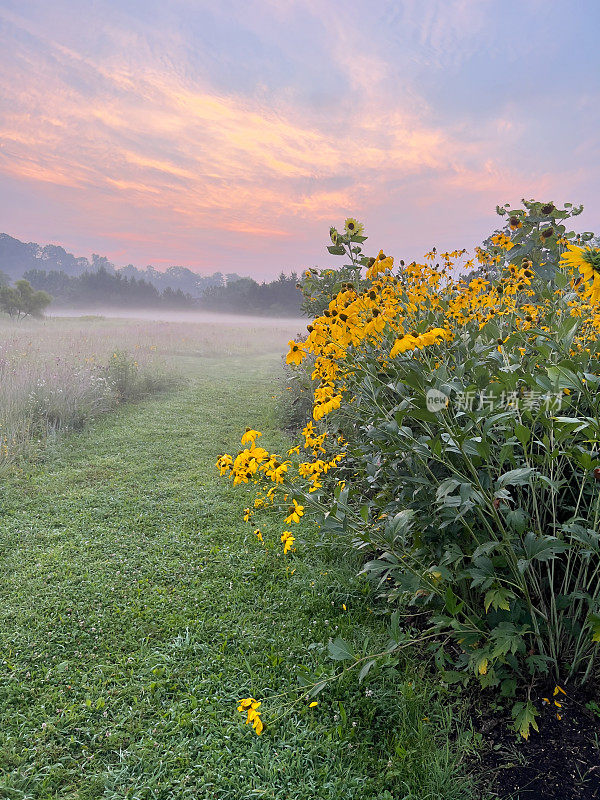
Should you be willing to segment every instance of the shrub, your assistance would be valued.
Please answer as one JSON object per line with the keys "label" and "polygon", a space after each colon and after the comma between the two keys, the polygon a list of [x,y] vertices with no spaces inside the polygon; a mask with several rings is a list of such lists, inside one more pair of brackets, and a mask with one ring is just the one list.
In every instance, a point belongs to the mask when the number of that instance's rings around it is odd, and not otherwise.
{"label": "shrub", "polygon": [[[365,553],[365,570],[393,609],[402,603],[429,620],[417,637],[428,644],[446,682],[466,682],[472,678],[512,699],[516,729],[526,738],[537,714],[530,692],[537,682],[583,682],[593,674],[600,633],[600,402],[599,398],[600,252],[568,243],[574,237],[559,236],[551,283],[546,283],[547,269],[537,271],[527,252],[521,261],[501,267],[497,280],[451,278],[464,251],[426,255],[427,264],[411,264],[395,272],[392,259],[382,253],[367,261],[347,229],[345,247],[353,248],[353,263],[367,265],[365,278],[324,284],[321,295],[310,285],[310,297],[325,297],[333,284],[334,295],[313,322],[306,342],[292,344],[286,361],[300,366],[304,358],[312,358],[313,408],[301,441],[288,455],[308,454],[296,467],[257,445],[257,431],[241,443],[249,445],[235,457],[221,457],[220,470],[238,482],[272,483],[269,500],[293,521],[291,502],[317,514],[324,534],[341,536]],[[334,658],[353,658],[340,641],[331,644]],[[508,255],[514,246],[507,234],[498,244]],[[390,649],[405,645],[405,634],[398,634]]]}

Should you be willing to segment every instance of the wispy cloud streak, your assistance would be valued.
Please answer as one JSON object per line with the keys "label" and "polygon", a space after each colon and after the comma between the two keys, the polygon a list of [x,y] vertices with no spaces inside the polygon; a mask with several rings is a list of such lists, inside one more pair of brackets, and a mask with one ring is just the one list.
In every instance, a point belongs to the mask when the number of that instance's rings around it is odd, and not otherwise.
{"label": "wispy cloud streak", "polygon": [[[361,216],[386,247],[401,244],[413,253],[429,246],[433,238],[454,236],[453,246],[483,234],[485,213],[498,202],[540,192],[567,193],[570,199],[589,201],[598,212],[597,197],[571,196],[592,184],[582,165],[598,143],[593,132],[595,88],[582,85],[578,150],[551,162],[555,140],[570,133],[568,124],[536,144],[541,122],[519,98],[498,90],[495,106],[482,92],[481,75],[469,75],[469,66],[484,61],[494,19],[494,3],[460,0],[444,3],[391,3],[361,24],[366,5],[350,3],[350,24],[340,25],[338,4],[305,0],[283,4],[256,1],[248,13],[235,5],[202,9],[204,26],[198,34],[198,4],[174,3],[170,15],[148,22],[155,4],[127,3],[127,14],[115,2],[94,3],[96,31],[85,30],[86,17],[68,21],[67,14],[82,4],[58,0],[59,22],[44,17],[36,1],[14,8],[0,2],[0,24],[4,45],[0,54],[0,179],[19,190],[20,202],[3,201],[4,226],[9,233],[61,241],[128,255],[127,260],[259,271],[269,275],[282,267],[300,267],[316,257],[327,226],[349,213]],[[281,47],[281,32],[293,30],[304,52],[302,59]],[[435,87],[450,75],[456,80],[456,106]],[[64,221],[56,229],[56,216],[42,212],[40,197],[65,211]],[[248,67],[232,56],[232,47],[244,52]],[[510,81],[513,45],[505,67]],[[470,80],[474,95],[471,102],[464,96]],[[403,30],[413,37],[402,50]],[[317,67],[323,71],[322,83],[314,78]],[[311,50],[311,35],[320,45]],[[27,219],[27,207],[37,210]]]}

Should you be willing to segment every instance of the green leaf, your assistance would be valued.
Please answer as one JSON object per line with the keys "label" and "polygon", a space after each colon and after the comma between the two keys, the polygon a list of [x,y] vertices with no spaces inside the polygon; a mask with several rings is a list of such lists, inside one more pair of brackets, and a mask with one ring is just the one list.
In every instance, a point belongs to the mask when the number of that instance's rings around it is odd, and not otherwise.
{"label": "green leaf", "polygon": [[596,642],[600,642],[600,616],[596,614],[590,613],[588,616],[587,622],[591,629],[592,635],[592,641]]}
{"label": "green leaf", "polygon": [[307,694],[308,697],[314,697],[321,693],[326,687],[328,683],[328,679],[323,679],[316,683],[310,690]]}
{"label": "green leaf", "polygon": [[393,640],[394,639],[396,643],[400,641],[401,636],[400,623],[400,612],[401,611],[397,610],[392,613],[390,620],[390,634]]}
{"label": "green leaf", "polygon": [[359,673],[358,678],[359,683],[362,683],[363,679],[365,678],[372,667],[376,664],[376,660],[372,660],[368,661],[364,664]]}
{"label": "green leaf", "polygon": [[489,610],[490,606],[495,610],[499,608],[508,611],[510,610],[510,606],[509,601],[515,597],[514,593],[507,589],[500,587],[489,590],[485,596],[484,603],[486,614]]}
{"label": "green leaf", "polygon": [[545,367],[548,376],[553,382],[557,389],[562,389],[566,388],[580,390],[584,388],[580,377],[574,372],[566,367],[558,366]]}
{"label": "green leaf", "polygon": [[498,478],[498,486],[514,485],[512,486],[527,484],[532,476],[537,472],[533,467],[523,467],[517,469],[511,470],[505,473]]}
{"label": "green leaf", "polygon": [[554,278],[557,288],[562,289],[566,287],[568,280],[567,275],[562,272],[557,270],[555,274],[555,278]]}
{"label": "green leaf", "polygon": [[451,587],[449,585],[446,590],[445,599],[445,606],[449,614],[453,616],[457,615],[463,609],[464,603],[457,598],[454,593]]}
{"label": "green leaf", "polygon": [[328,647],[328,652],[331,659],[339,661],[354,659],[356,658],[355,652],[350,644],[341,638],[337,638],[334,640],[329,642]]}
{"label": "green leaf", "polygon": [[539,728],[535,719],[540,714],[532,703],[529,701],[526,703],[516,703],[513,707],[512,714],[515,721],[513,727],[526,741],[529,737],[531,728],[539,732]]}
{"label": "green leaf", "polygon": [[520,443],[525,447],[529,442],[531,438],[531,433],[530,429],[521,424],[517,424],[515,427],[515,434]]}
{"label": "green leaf", "polygon": [[469,681],[469,674],[462,672],[450,670],[444,670],[442,673],[442,681],[450,685],[461,682],[465,684]]}
{"label": "green leaf", "polygon": [[330,254],[337,255],[344,255],[345,251],[345,250],[342,246],[336,245],[330,245],[332,246],[327,246],[327,250],[328,250]]}
{"label": "green leaf", "polygon": [[495,541],[489,541],[481,544],[477,547],[473,553],[472,557],[475,562],[481,555],[488,555],[494,550],[498,547],[499,543]]}
{"label": "green leaf", "polygon": [[500,622],[491,632],[491,636],[494,644],[491,657],[496,658],[511,653],[523,652],[525,649],[524,631],[513,624],[509,622]]}
{"label": "green leaf", "polygon": [[548,535],[538,536],[530,530],[525,537],[524,542],[524,549],[529,559],[536,559],[540,561],[548,561],[553,560],[559,554],[568,549],[570,545],[563,541],[555,537]]}
{"label": "green leaf", "polygon": [[509,526],[520,534],[523,534],[527,526],[528,519],[524,511],[520,507],[512,510],[506,513],[506,521]]}

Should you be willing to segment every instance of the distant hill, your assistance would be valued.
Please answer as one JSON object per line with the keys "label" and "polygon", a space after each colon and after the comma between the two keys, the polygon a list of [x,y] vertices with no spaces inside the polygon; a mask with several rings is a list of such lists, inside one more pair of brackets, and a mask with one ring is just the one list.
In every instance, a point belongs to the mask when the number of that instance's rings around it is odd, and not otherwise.
{"label": "distant hill", "polygon": [[117,267],[105,257],[97,254],[92,254],[91,260],[85,257],[77,257],[58,245],[40,245],[33,242],[25,243],[2,232],[0,236],[0,284],[4,275],[11,281],[21,278],[27,273],[40,271],[47,272],[59,272],[70,277],[79,277],[86,273],[94,273],[101,270],[111,273],[117,273],[124,277],[148,282],[162,292],[167,289],[181,292],[195,298],[201,297],[208,288],[222,286],[240,279],[240,275],[216,272],[209,276],[198,275],[188,268],[181,266],[172,266],[162,273],[151,266],[141,269],[130,264],[124,267]]}

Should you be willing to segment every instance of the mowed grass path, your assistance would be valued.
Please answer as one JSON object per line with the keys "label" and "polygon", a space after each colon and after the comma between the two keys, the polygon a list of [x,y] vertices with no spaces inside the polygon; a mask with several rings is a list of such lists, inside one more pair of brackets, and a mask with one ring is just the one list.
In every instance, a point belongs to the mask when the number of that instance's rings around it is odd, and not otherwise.
{"label": "mowed grass path", "polygon": [[[237,450],[240,432],[249,424],[264,431],[269,447],[283,451],[287,444],[277,429],[273,400],[280,361],[274,356],[195,361],[197,376],[187,388],[128,407],[58,444],[45,462],[3,481],[0,513],[0,798],[130,798],[307,799],[468,798],[467,784],[456,780],[458,755],[468,747],[466,734],[456,740],[452,712],[442,694],[423,678],[428,668],[407,666],[388,676],[378,674],[358,687],[355,677],[340,682],[321,696],[317,709],[301,703],[293,713],[274,721],[279,702],[268,698],[297,685],[298,666],[314,666],[327,658],[307,646],[341,634],[367,650],[385,641],[385,625],[371,609],[367,588],[354,576],[355,568],[314,545],[317,538],[307,530],[299,536],[297,552],[285,560],[274,546],[266,553],[240,516],[250,494],[218,477],[214,465],[217,452]],[[258,738],[235,710],[236,700],[249,694],[263,699],[266,732]]]}

